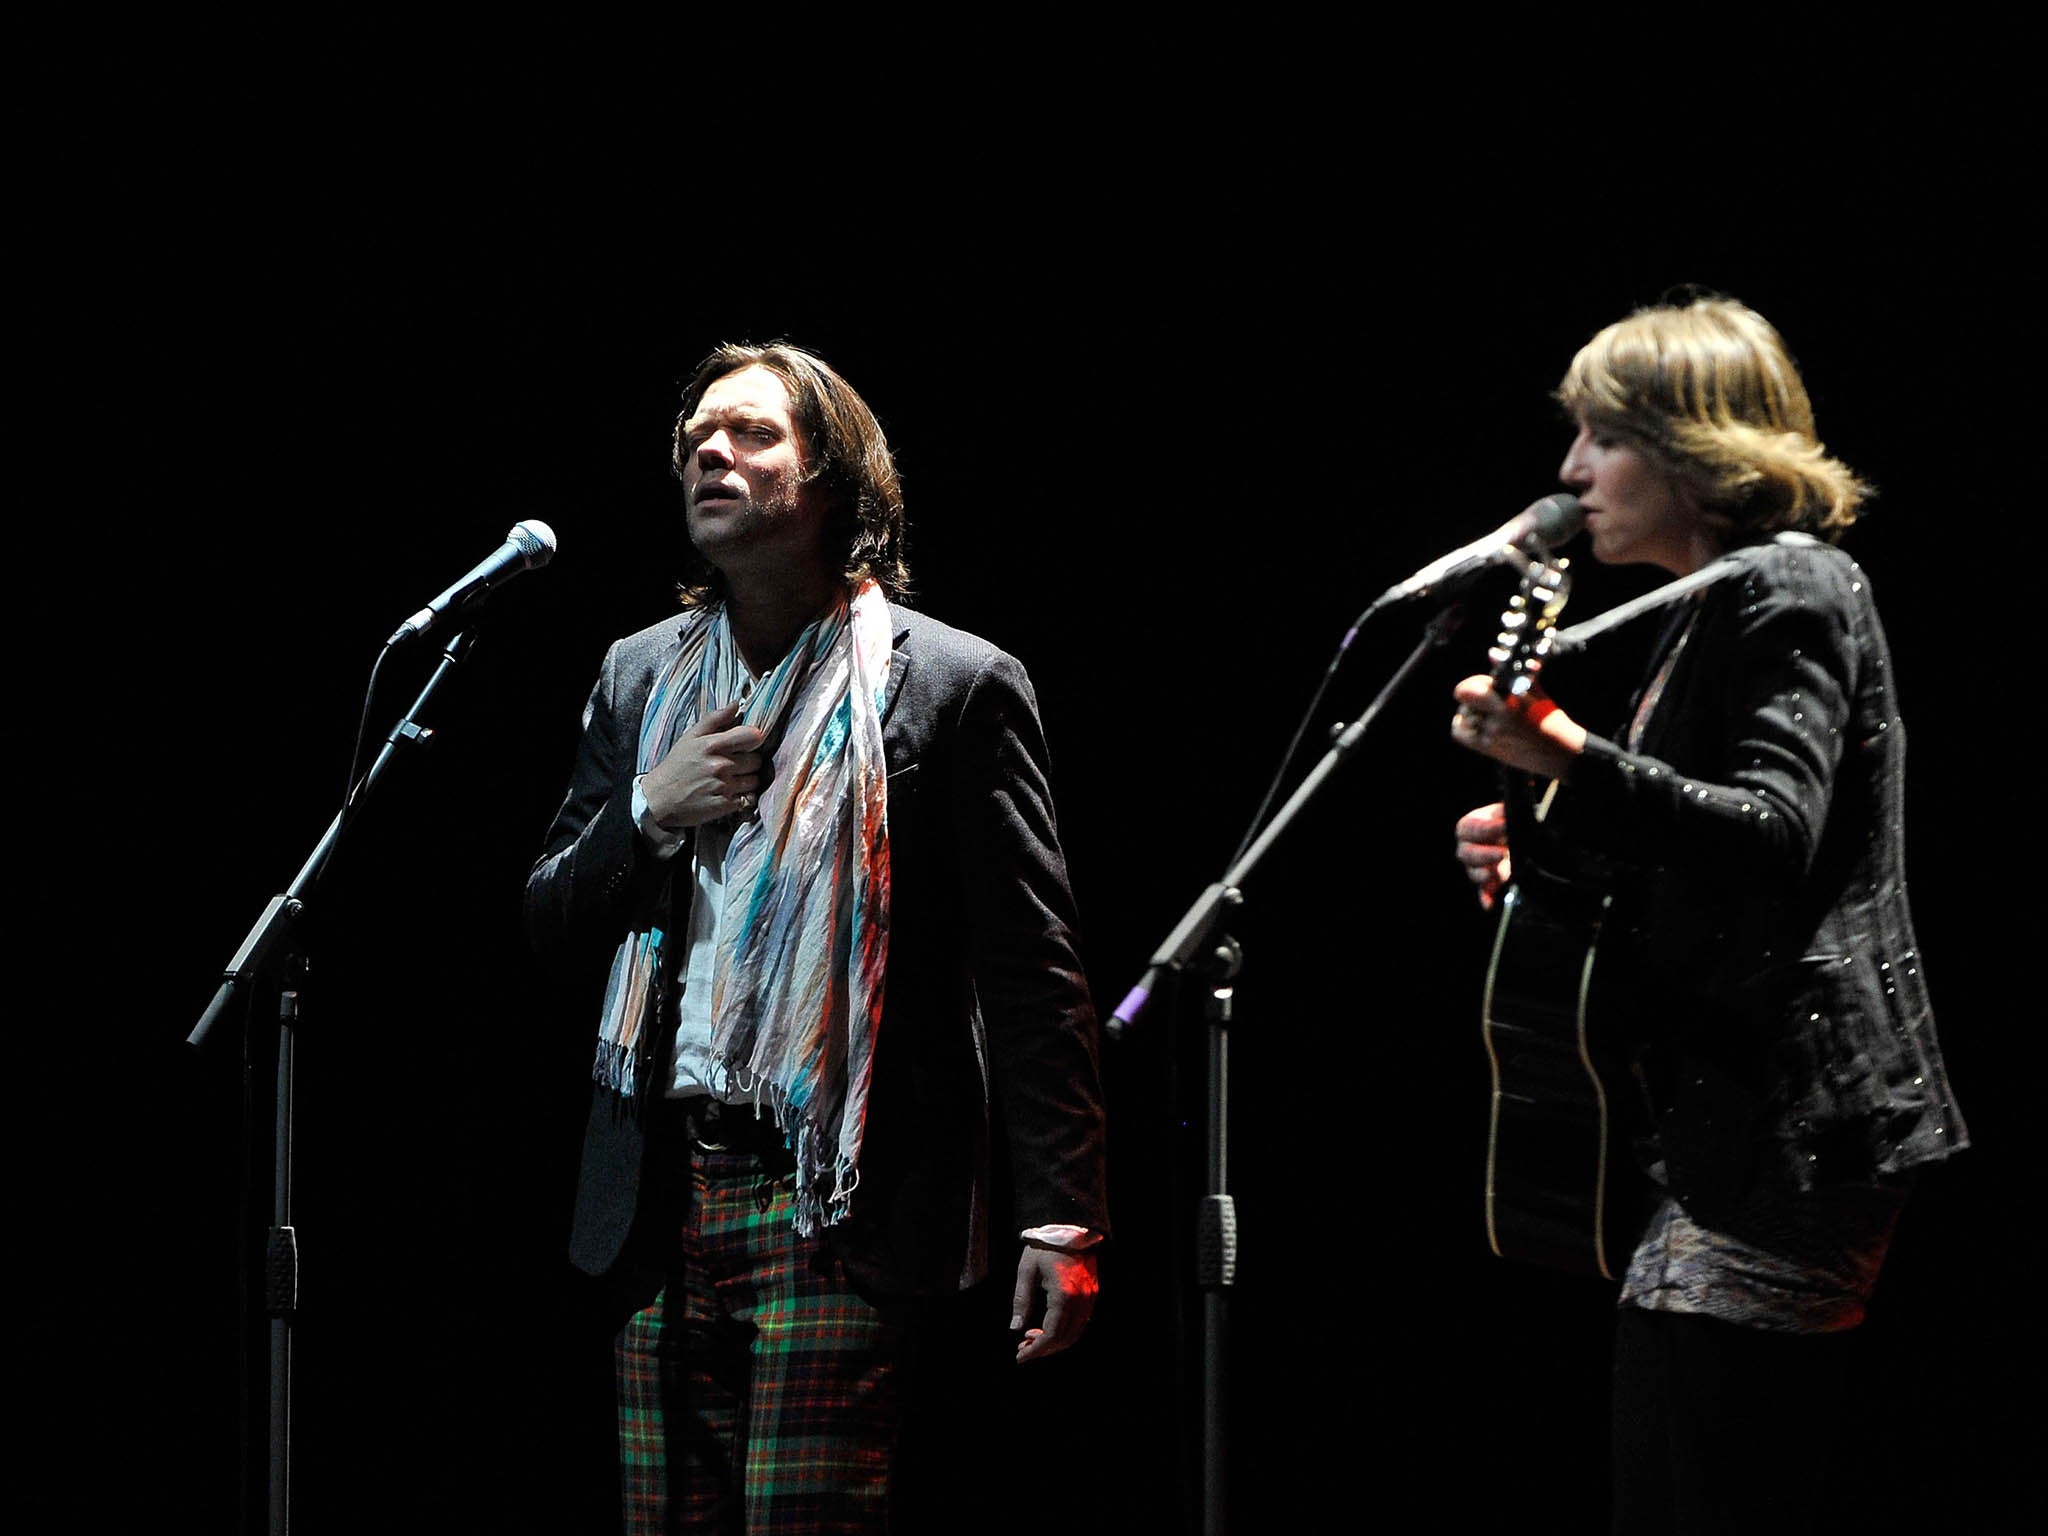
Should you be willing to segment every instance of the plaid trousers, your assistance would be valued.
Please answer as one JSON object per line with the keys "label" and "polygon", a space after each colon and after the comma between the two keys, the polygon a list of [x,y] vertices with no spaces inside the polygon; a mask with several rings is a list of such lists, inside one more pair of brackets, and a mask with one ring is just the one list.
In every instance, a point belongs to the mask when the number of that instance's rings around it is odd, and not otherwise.
{"label": "plaid trousers", "polygon": [[872,1304],[852,1291],[835,1261],[790,1228],[793,1176],[785,1154],[690,1149],[690,1202],[666,1286],[620,1331],[615,1348],[624,1523],[628,1536],[670,1536],[684,1531],[756,1536],[886,1531],[890,1465],[902,1417],[902,1375],[909,1328],[907,1312]]}

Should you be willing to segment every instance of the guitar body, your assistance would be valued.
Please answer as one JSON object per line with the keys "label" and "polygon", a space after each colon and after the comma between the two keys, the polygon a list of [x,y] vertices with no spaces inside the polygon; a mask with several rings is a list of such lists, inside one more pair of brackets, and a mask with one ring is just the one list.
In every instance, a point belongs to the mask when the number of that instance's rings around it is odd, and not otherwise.
{"label": "guitar body", "polygon": [[[1597,1028],[1593,1001],[1598,940],[1608,903],[1603,895],[1563,882],[1532,875],[1507,887],[1488,971],[1481,1016],[1492,1081],[1485,1196],[1488,1244],[1500,1256],[1615,1280],[1637,1235],[1634,1169],[1617,1149],[1618,1086],[1627,1084],[1625,1064]],[[1490,653],[1492,690],[1512,709],[1532,702],[1570,586],[1569,561],[1531,558]]]}
{"label": "guitar body", "polygon": [[1594,1001],[1595,963],[1606,898],[1551,881],[1538,887],[1515,884],[1505,891],[1483,999],[1483,1035],[1493,1078],[1486,1172],[1486,1223],[1489,1245],[1498,1256],[1618,1280],[1637,1235],[1637,1184],[1619,1128],[1627,1082],[1625,1059],[1616,1044],[1598,1031]]}

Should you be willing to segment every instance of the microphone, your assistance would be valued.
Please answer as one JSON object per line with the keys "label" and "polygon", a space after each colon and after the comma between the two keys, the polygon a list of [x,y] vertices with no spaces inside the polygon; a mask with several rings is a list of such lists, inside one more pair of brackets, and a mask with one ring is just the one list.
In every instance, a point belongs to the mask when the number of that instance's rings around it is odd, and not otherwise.
{"label": "microphone", "polygon": [[1539,499],[1495,531],[1435,561],[1390,588],[1373,602],[1373,609],[1426,596],[1445,595],[1461,590],[1499,564],[1524,564],[1524,546],[1532,544],[1547,549],[1566,542],[1580,530],[1584,518],[1576,495],[1557,493]]}
{"label": "microphone", "polygon": [[479,602],[498,585],[525,570],[546,566],[556,552],[556,536],[546,523],[536,520],[525,520],[513,525],[501,547],[399,626],[387,643],[388,648],[425,634],[444,613]]}

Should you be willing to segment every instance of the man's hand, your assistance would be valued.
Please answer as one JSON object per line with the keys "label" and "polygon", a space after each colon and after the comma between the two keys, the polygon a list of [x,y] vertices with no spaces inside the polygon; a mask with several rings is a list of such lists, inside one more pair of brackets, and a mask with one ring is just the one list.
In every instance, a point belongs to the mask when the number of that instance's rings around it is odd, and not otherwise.
{"label": "man's hand", "polygon": [[640,787],[655,821],[675,832],[711,820],[752,810],[761,784],[763,732],[757,727],[738,723],[743,706],[734,702],[704,714],[686,733],[677,738],[664,758],[643,776]]}
{"label": "man's hand", "polygon": [[[1015,1358],[1021,1363],[1054,1355],[1078,1341],[1091,1315],[1099,1287],[1096,1253],[1092,1249],[1072,1252],[1027,1242],[1021,1254],[1013,1297],[1011,1330],[1025,1330]],[[1025,1328],[1040,1291],[1044,1298],[1043,1314],[1037,1327]]]}

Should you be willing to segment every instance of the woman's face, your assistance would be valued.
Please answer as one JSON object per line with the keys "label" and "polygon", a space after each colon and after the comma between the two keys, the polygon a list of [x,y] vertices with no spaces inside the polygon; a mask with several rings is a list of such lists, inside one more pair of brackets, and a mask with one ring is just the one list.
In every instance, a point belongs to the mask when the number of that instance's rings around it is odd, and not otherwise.
{"label": "woman's face", "polygon": [[1718,541],[1707,526],[1694,494],[1673,480],[1634,439],[1582,422],[1560,469],[1560,479],[1579,496],[1594,557],[1605,564],[1653,564],[1679,575],[1688,574],[1719,553]]}

